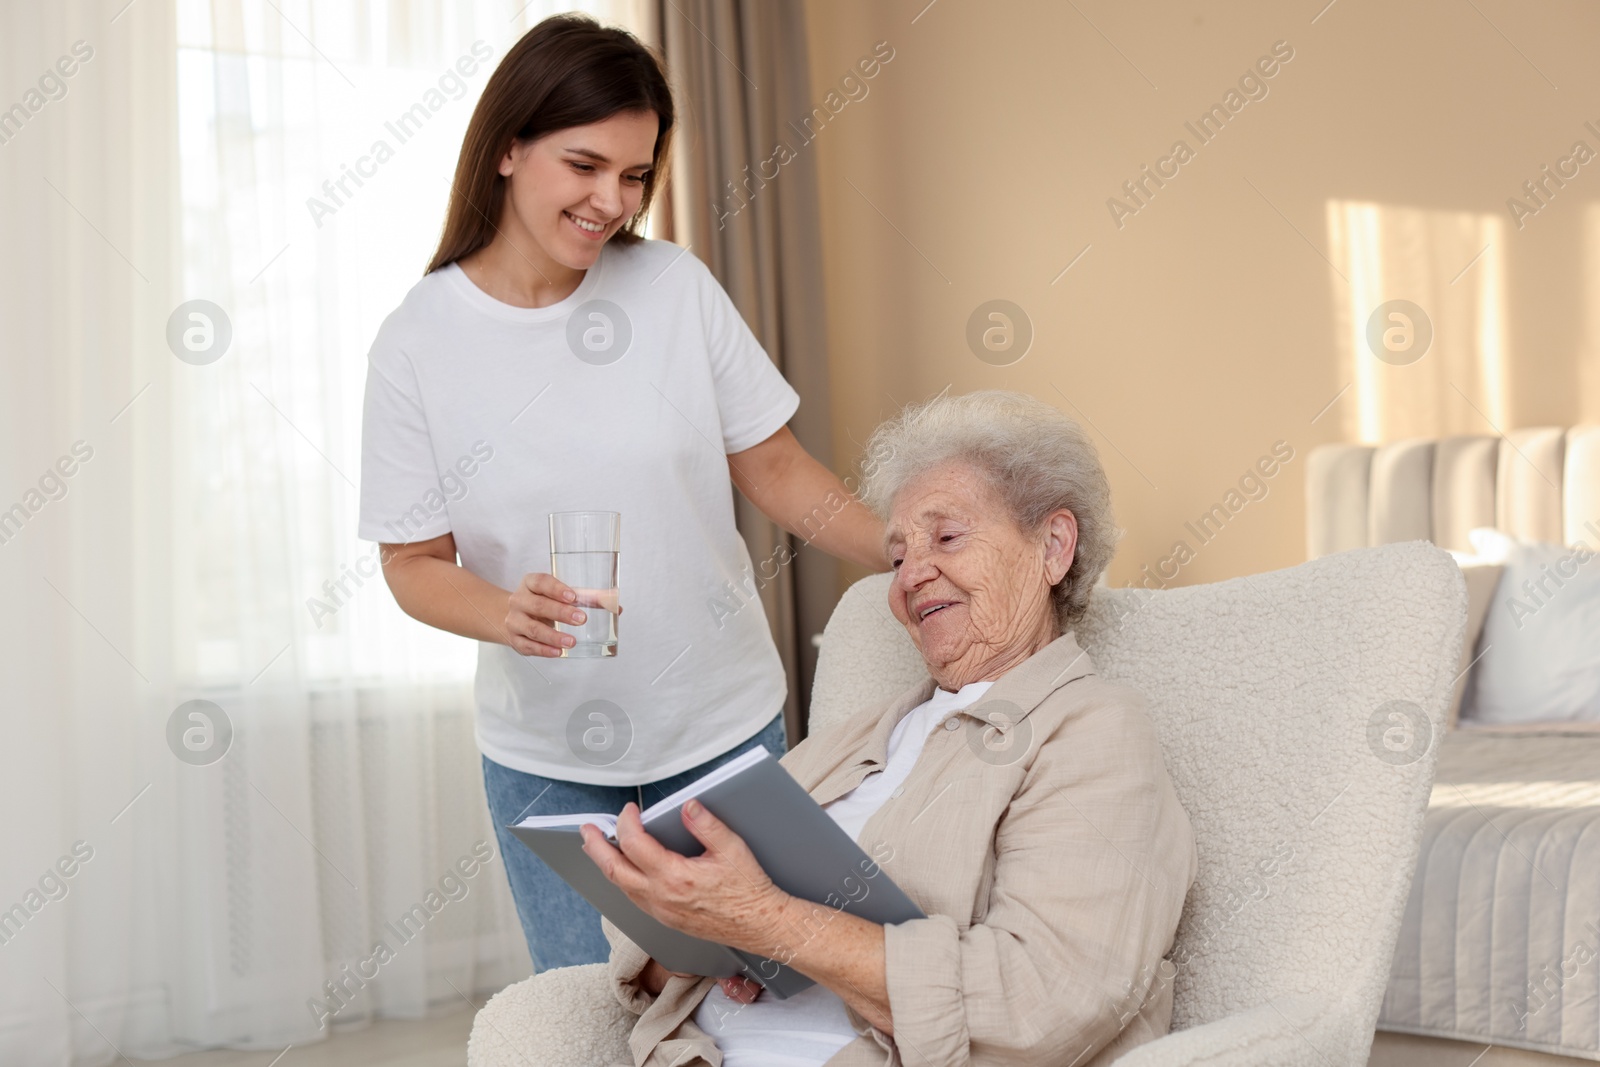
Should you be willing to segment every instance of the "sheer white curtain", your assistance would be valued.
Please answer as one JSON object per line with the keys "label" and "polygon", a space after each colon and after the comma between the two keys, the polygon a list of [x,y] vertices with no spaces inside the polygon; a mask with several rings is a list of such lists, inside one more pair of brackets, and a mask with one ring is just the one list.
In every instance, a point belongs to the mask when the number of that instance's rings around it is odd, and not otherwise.
{"label": "sheer white curtain", "polygon": [[[0,664],[7,687],[0,738],[0,1063],[95,1064],[210,1045],[283,1049],[373,1017],[450,1010],[528,973],[529,964],[488,819],[471,729],[472,645],[404,618],[382,584],[372,546],[355,539],[361,392],[370,337],[422,271],[437,236],[460,135],[490,70],[524,29],[566,4],[432,0],[370,5],[311,4],[304,0],[108,0],[104,3],[0,4],[0,327],[0,597]],[[583,4],[604,20],[638,23],[629,3]]]}

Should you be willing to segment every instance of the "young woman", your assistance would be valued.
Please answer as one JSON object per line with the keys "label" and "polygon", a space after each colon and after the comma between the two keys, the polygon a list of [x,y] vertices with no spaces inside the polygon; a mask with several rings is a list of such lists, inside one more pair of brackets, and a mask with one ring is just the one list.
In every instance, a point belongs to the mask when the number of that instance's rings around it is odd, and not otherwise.
{"label": "young woman", "polygon": [[[536,970],[606,960],[610,951],[595,911],[503,828],[529,815],[620,811],[628,800],[646,806],[758,743],[783,754],[786,680],[761,607],[731,592],[751,586],[751,560],[735,525],[730,481],[777,524],[837,556],[882,570],[881,525],[785,428],[799,402],[705,266],[687,250],[639,236],[648,209],[663,184],[675,110],[660,61],[629,34],[568,14],[540,22],[512,48],[490,78],[465,135],[441,241],[427,272],[383,324],[370,352],[363,433],[360,535],[381,543],[386,581],[403,611],[428,624],[478,641],[476,736],[501,853]],[[550,574],[549,514],[579,509],[622,514],[620,600],[627,610],[614,659],[559,658],[574,640],[554,627],[586,618],[571,589]]]}

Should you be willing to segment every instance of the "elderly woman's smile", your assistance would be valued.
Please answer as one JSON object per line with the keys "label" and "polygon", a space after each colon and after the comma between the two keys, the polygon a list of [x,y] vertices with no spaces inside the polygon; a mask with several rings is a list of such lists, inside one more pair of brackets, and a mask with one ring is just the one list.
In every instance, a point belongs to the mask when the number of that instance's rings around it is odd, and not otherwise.
{"label": "elderly woman's smile", "polygon": [[1072,565],[1076,543],[1076,519],[1064,508],[1047,517],[1037,534],[1022,529],[1009,517],[1007,508],[982,472],[965,462],[951,461],[923,472],[895,493],[885,539],[895,576],[889,595],[890,608],[909,633],[940,687],[954,692],[969,682],[995,678],[1053,640],[1057,633],[1051,589]]}

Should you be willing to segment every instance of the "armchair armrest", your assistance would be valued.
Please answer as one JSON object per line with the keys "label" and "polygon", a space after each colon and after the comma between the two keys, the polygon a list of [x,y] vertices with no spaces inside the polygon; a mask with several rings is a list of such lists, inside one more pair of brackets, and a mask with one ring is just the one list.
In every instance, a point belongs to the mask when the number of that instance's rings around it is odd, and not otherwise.
{"label": "armchair armrest", "polygon": [[469,1067],[604,1067],[633,1062],[627,1040],[636,1019],[615,998],[605,963],[552,969],[511,985],[490,999],[476,1016],[469,1039],[467,1058]]}
{"label": "armchair armrest", "polygon": [[1189,1065],[1218,1065],[1222,1067],[1288,1067],[1293,1064],[1320,1067],[1347,1062],[1349,1057],[1337,1046],[1337,1010],[1324,1001],[1302,996],[1287,996],[1207,1024],[1176,1032],[1138,1047],[1116,1061],[1117,1067],[1185,1067]]}

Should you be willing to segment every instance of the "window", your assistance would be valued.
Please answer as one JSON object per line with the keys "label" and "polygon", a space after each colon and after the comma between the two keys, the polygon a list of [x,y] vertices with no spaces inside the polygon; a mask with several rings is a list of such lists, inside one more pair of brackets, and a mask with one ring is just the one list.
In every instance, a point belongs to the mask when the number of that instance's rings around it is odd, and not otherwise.
{"label": "window", "polygon": [[[439,235],[462,135],[485,82],[508,48],[533,24],[567,5],[538,0],[510,17],[504,3],[335,5],[181,0],[177,10],[177,105],[183,299],[210,301],[207,327],[232,333],[225,353],[174,376],[170,499],[148,490],[151,507],[171,506],[175,534],[174,644],[181,679],[201,686],[246,685],[275,676],[286,659],[313,683],[469,678],[476,658],[473,643],[420,625],[398,611],[377,567],[376,546],[355,538],[366,353],[382,320],[421,276]],[[610,4],[588,4],[592,14],[607,19]]]}

